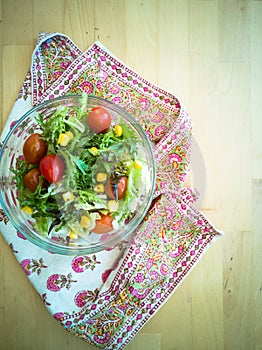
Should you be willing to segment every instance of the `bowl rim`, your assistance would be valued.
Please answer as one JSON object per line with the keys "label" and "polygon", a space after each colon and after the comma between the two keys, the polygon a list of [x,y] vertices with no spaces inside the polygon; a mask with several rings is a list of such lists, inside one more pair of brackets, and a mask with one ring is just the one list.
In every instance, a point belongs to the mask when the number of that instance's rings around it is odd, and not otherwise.
{"label": "bowl rim", "polygon": [[[141,125],[132,114],[127,111],[122,107],[104,98],[90,94],[89,93],[87,104],[90,98],[94,101],[100,101],[104,104],[108,105],[110,109],[119,114],[120,113],[124,114],[125,118],[128,117],[128,121],[135,125],[135,129],[139,129],[143,136],[149,151],[150,151],[150,157],[153,163],[150,167],[152,174],[152,184],[150,188],[150,194],[147,202],[142,211],[141,217],[133,224],[135,224],[134,228],[130,229],[121,235],[121,239],[117,238],[113,238],[104,245],[100,242],[93,245],[83,247],[75,246],[64,246],[58,245],[55,241],[47,240],[45,236],[35,236],[33,237],[22,229],[18,225],[9,210],[5,205],[2,195],[2,190],[0,190],[0,203],[4,211],[11,223],[17,231],[21,232],[25,237],[27,239],[36,246],[50,252],[68,256],[73,255],[85,254],[87,255],[96,253],[107,249],[116,247],[118,243],[125,240],[127,237],[131,237],[144,219],[152,202],[155,190],[156,178],[156,161],[154,151],[153,143],[149,138],[147,134]],[[3,153],[7,144],[15,129],[28,117],[39,109],[54,103],[71,99],[81,100],[82,96],[81,94],[69,94],[67,95],[59,96],[45,101],[32,107],[20,117],[8,132],[4,139],[0,148],[0,166],[2,159]]]}

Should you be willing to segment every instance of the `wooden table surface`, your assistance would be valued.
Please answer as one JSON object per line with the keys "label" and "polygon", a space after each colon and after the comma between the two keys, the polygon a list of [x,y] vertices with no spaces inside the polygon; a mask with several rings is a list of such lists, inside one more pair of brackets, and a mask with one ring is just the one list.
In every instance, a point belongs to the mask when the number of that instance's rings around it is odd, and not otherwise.
{"label": "wooden table surface", "polygon": [[[194,137],[201,150],[206,170],[206,179],[201,210],[218,228],[224,231],[224,236],[214,243],[188,277],[162,308],[146,325],[127,347],[127,350],[221,350],[257,350],[262,349],[262,197],[262,162],[261,158],[262,112],[261,102],[262,78],[262,1],[231,0],[0,0],[0,70],[0,130],[4,125],[29,66],[34,45],[39,32],[60,32],[66,34],[83,50],[87,49],[95,40],[99,40],[119,58],[147,79],[178,96],[186,106],[192,118]],[[4,239],[0,236],[0,347],[4,350],[81,350],[94,348],[69,334],[51,317],[19,266]]]}

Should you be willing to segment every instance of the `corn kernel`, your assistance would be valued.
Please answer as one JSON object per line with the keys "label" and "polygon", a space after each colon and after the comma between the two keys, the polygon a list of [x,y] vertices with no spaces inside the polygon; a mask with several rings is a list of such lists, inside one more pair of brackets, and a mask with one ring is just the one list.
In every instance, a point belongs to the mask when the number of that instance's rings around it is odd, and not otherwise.
{"label": "corn kernel", "polygon": [[72,239],[76,240],[77,238],[78,240],[78,236],[72,229],[69,234],[69,238]]}
{"label": "corn kernel", "polygon": [[114,131],[117,137],[118,135],[118,137],[122,136],[123,132],[122,126],[120,125],[115,125],[114,130]]}
{"label": "corn kernel", "polygon": [[84,228],[90,226],[91,222],[90,218],[88,216],[84,215],[82,215],[80,221],[80,226]]}
{"label": "corn kernel", "polygon": [[91,154],[95,156],[98,155],[98,149],[95,147],[91,147],[89,150]]}
{"label": "corn kernel", "polygon": [[97,182],[105,182],[107,179],[107,174],[105,173],[97,173],[96,178]]}
{"label": "corn kernel", "polygon": [[97,193],[104,193],[104,185],[102,184],[98,184],[94,186],[94,191]]}
{"label": "corn kernel", "polygon": [[141,170],[143,166],[141,161],[137,160],[135,160],[133,164],[135,168],[135,169],[140,170]]}
{"label": "corn kernel", "polygon": [[69,137],[70,141],[72,141],[74,137],[74,135],[71,131],[67,131],[65,134]]}
{"label": "corn kernel", "polygon": [[63,133],[62,132],[59,136],[58,140],[58,144],[60,144],[62,146],[67,146],[68,142],[69,144],[70,139],[71,138],[67,135]]}
{"label": "corn kernel", "polygon": [[69,191],[67,192],[62,195],[64,202],[71,201],[73,201],[75,198],[73,194]]}
{"label": "corn kernel", "polygon": [[23,212],[25,212],[25,213],[30,215],[33,214],[33,211],[31,207],[27,206],[26,206],[22,208]]}
{"label": "corn kernel", "polygon": [[107,203],[108,210],[111,212],[115,212],[117,211],[119,207],[119,203],[115,200],[109,200]]}

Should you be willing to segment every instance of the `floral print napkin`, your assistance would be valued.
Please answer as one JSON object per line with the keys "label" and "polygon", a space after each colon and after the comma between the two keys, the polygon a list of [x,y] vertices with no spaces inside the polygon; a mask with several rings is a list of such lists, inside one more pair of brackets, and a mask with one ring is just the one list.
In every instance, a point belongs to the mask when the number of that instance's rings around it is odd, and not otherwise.
{"label": "floral print napkin", "polygon": [[2,141],[16,120],[34,105],[61,95],[85,92],[105,98],[121,106],[136,117],[153,143],[157,165],[157,182],[153,201],[145,219],[137,230],[131,242],[121,242],[118,246],[93,255],[67,256],[53,254],[36,247],[11,225],[2,208],[0,208],[0,229],[22,268],[50,312],[69,332],[102,349],[123,349],[143,326],[167,300],[195,265],[212,242],[222,234],[193,206],[197,194],[189,188],[184,187],[184,181],[190,167],[191,131],[191,120],[181,102],[174,96],[144,79],[123,63],[97,41],[84,53],[66,36],[59,33],[41,33],[32,56],[32,66],[26,77],[2,134]]}

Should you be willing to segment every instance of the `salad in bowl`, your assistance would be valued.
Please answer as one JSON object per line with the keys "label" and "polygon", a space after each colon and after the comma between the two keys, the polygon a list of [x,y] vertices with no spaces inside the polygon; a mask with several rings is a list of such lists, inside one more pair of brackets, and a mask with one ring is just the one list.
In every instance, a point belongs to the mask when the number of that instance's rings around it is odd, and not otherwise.
{"label": "salad in bowl", "polygon": [[10,220],[17,230],[33,243],[54,253],[66,254],[93,253],[115,245],[126,239],[134,232],[145,216],[152,200],[155,186],[155,163],[153,149],[147,135],[137,121],[123,109],[101,98],[84,94],[82,95],[70,95],[53,99],[36,106],[16,122],[4,141],[0,153],[0,175],[1,189],[0,198],[1,204]]}

